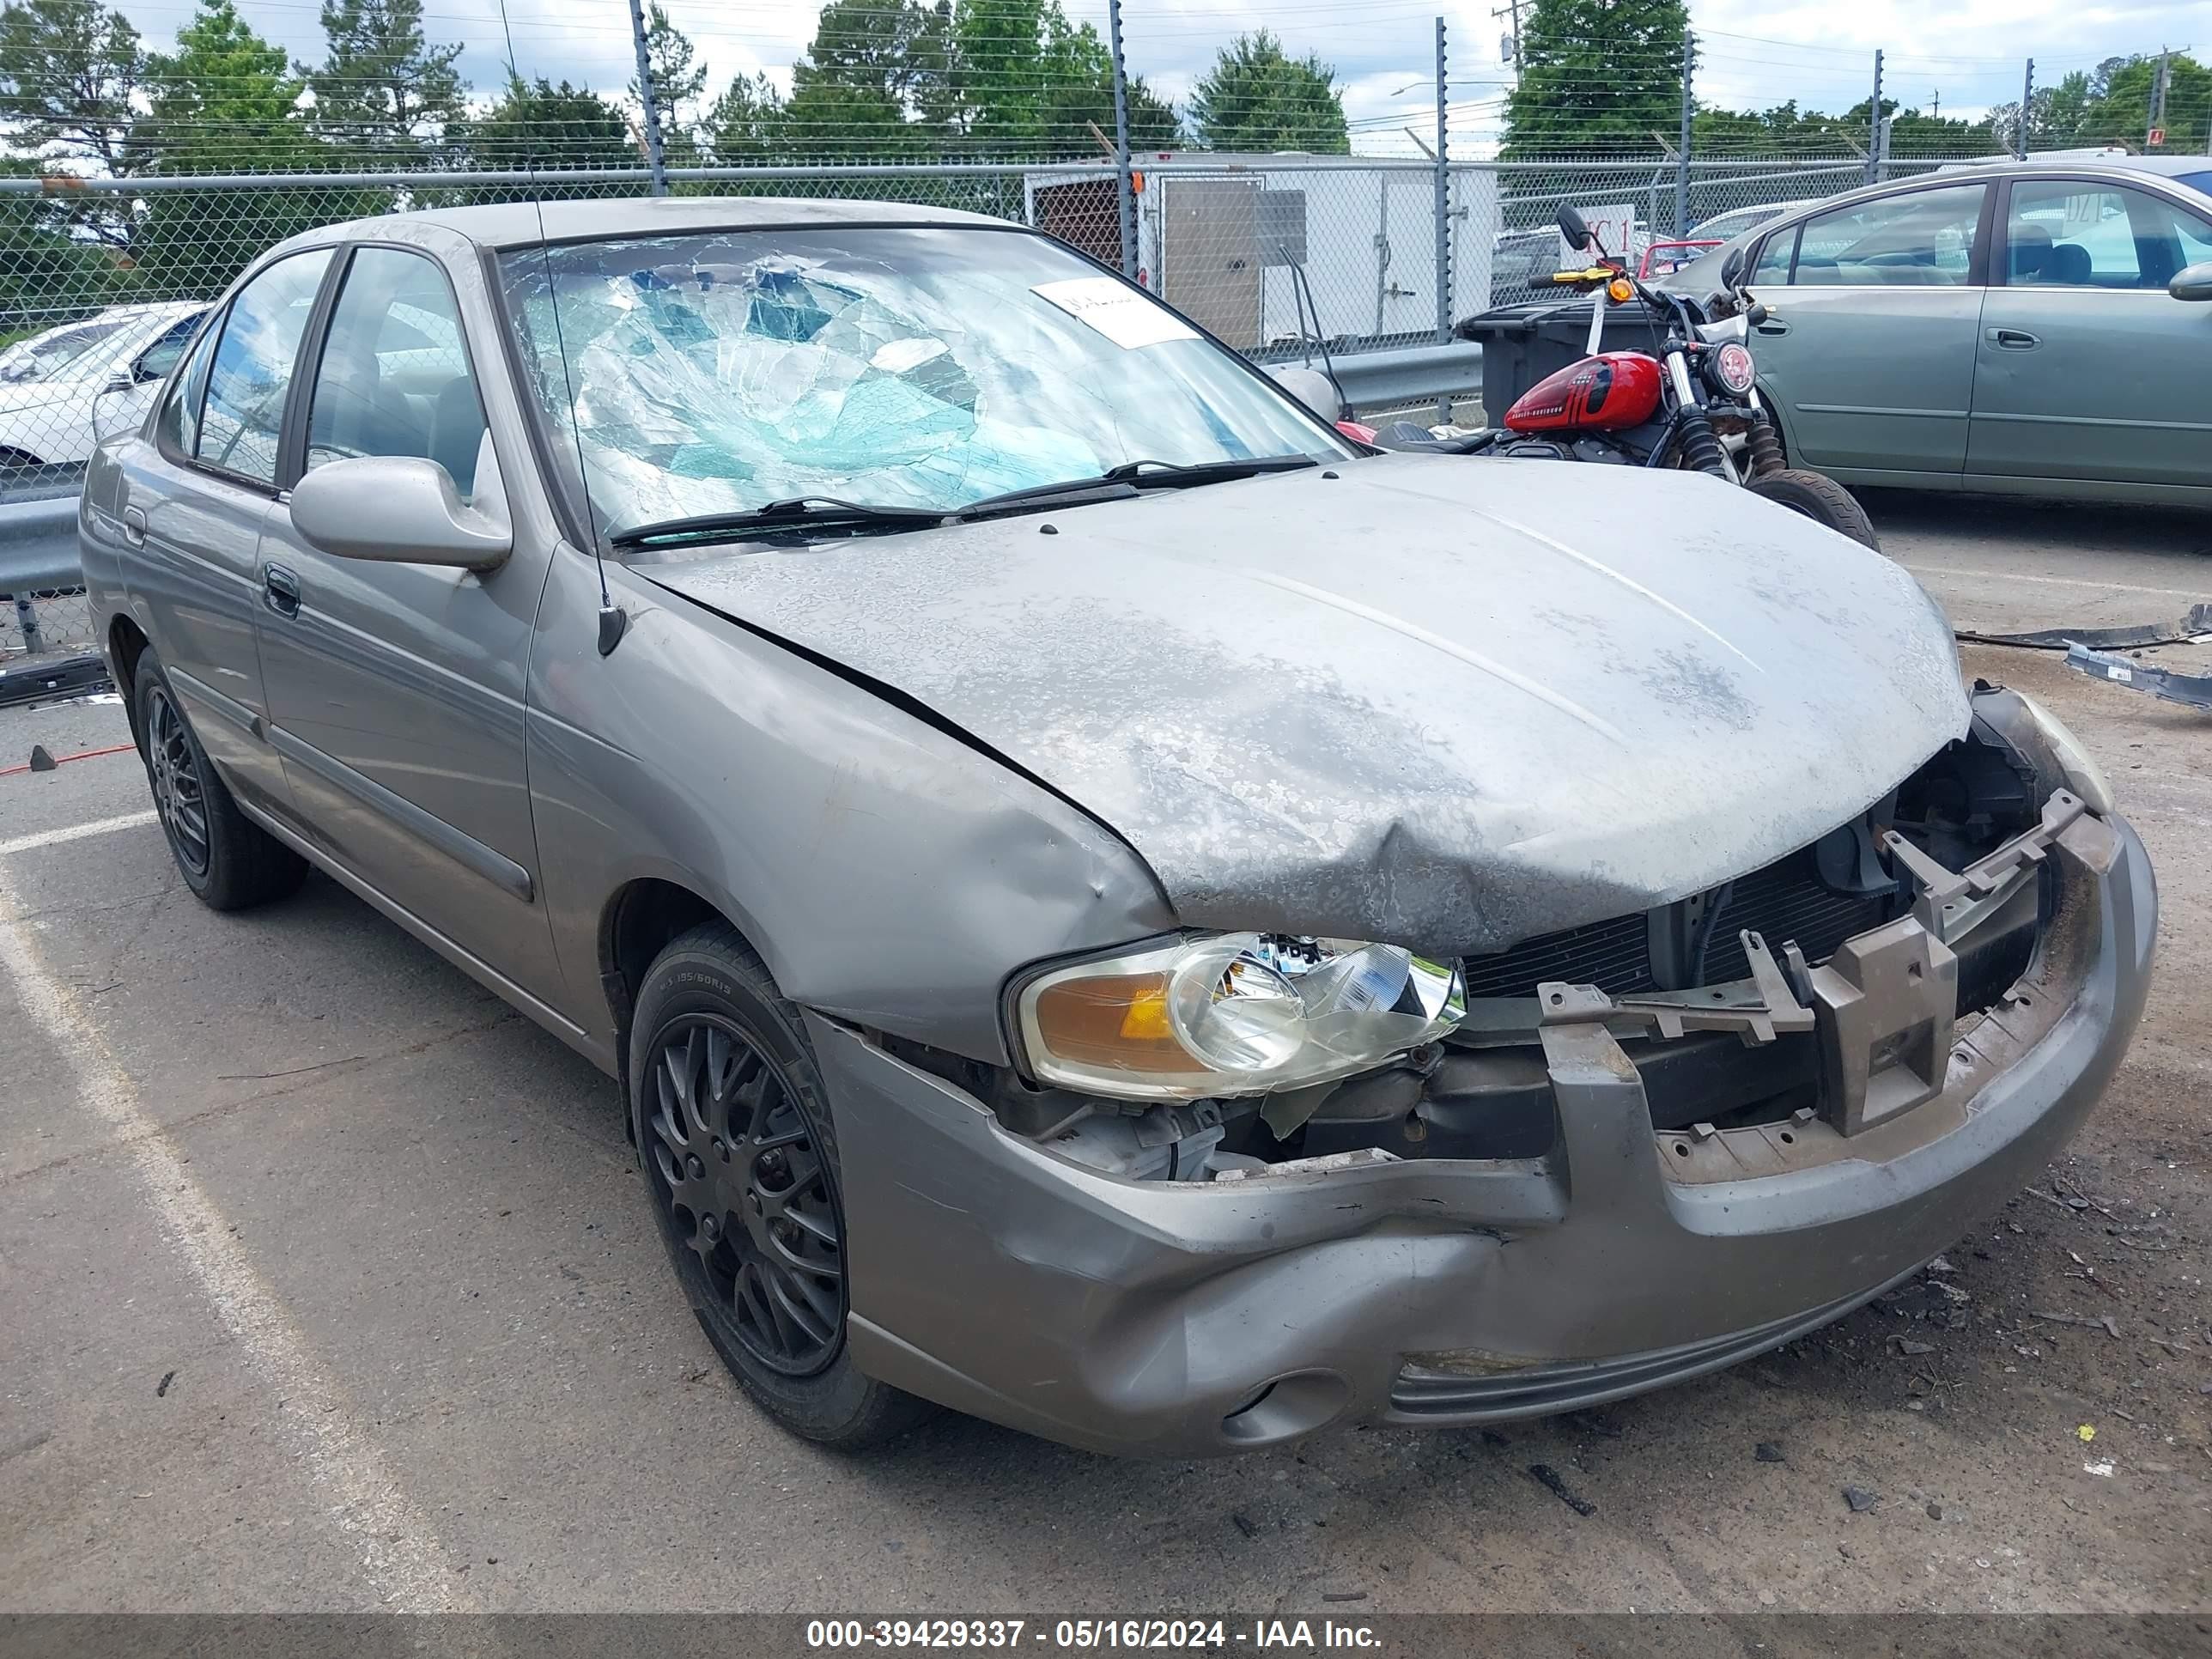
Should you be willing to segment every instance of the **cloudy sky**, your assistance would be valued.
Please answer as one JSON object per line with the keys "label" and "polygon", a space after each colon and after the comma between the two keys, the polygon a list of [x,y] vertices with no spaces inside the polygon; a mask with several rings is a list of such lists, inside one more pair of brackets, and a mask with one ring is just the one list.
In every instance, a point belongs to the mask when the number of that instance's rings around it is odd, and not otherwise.
{"label": "cloudy sky", "polygon": [[[1887,52],[1887,90],[1909,106],[1969,117],[2018,96],[2025,55],[2034,54],[2039,83],[2112,55],[2191,46],[2212,52],[2212,16],[2201,0],[2131,0],[2086,4],[2063,0],[1691,0],[1693,21],[1701,36],[1701,97],[1737,107],[1761,107],[1789,99],[1820,110],[1847,107],[1869,91],[1875,48]],[[1124,0],[1130,65],[1162,94],[1181,100],[1223,43],[1247,27],[1270,27],[1297,52],[1314,52],[1336,70],[1361,151],[1413,153],[1404,126],[1433,131],[1433,0]],[[507,0],[516,56],[525,74],[580,81],[617,93],[633,76],[626,0]],[[694,38],[718,88],[732,75],[763,70],[787,87],[789,64],[812,36],[817,0],[663,0],[674,20]],[[1498,101],[1511,70],[1499,62],[1505,0],[1449,0],[1444,8],[1452,44],[1450,104],[1454,148],[1477,155],[1496,135]],[[497,83],[506,58],[498,0],[425,0],[426,30],[433,39],[465,43],[464,70],[480,88]],[[253,26],[302,57],[320,56],[318,0],[237,0]],[[165,42],[191,14],[191,0],[121,0],[149,41]],[[1071,15],[1104,23],[1105,0],[1063,0]]]}

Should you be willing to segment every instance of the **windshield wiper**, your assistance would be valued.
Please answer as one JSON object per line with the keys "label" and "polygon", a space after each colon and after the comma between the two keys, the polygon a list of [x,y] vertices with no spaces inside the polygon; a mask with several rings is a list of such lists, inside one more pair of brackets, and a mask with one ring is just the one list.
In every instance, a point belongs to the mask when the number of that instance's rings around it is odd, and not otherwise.
{"label": "windshield wiper", "polygon": [[611,547],[636,547],[653,543],[723,536],[751,530],[848,526],[880,527],[943,524],[948,517],[947,510],[859,503],[830,497],[809,495],[769,502],[757,508],[698,514],[650,522],[612,532],[608,538]]}
{"label": "windshield wiper", "polygon": [[[1258,458],[1234,459],[1178,465],[1144,458],[1119,465],[1093,477],[1026,487],[981,498],[957,509],[948,516],[957,520],[999,507],[1113,491],[1116,485],[1128,490],[1198,485],[1234,481],[1261,474],[1309,469],[1320,464],[1310,456],[1299,454]],[[1099,498],[1113,499],[1110,492]]]}

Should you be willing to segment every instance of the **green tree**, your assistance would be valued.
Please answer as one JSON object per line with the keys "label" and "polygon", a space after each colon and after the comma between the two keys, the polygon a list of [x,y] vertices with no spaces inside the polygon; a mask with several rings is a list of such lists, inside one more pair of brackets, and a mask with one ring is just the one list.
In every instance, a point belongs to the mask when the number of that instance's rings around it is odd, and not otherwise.
{"label": "green tree", "polygon": [[[239,15],[230,0],[201,0],[200,9],[177,36],[175,52],[149,57],[146,76],[148,106],[129,139],[137,172],[172,175],[303,172],[326,158],[298,107],[306,85],[291,73],[284,49],[260,37]],[[217,293],[251,259],[272,243],[319,223],[364,210],[363,198],[293,188],[263,187],[149,193],[133,242],[133,258],[149,293],[181,296]]]}
{"label": "green tree", "polygon": [[1284,150],[1346,155],[1350,150],[1348,131],[1333,70],[1314,56],[1291,59],[1272,33],[1264,29],[1240,36],[1220,52],[1212,67],[1194,87],[1188,106],[1194,137],[1206,149],[1249,153]]}
{"label": "green tree", "polygon": [[312,127],[327,143],[345,147],[357,165],[418,163],[428,158],[447,128],[465,114],[465,90],[455,64],[462,49],[459,43],[430,47],[423,35],[422,0],[324,0],[319,18],[326,38],[326,56],[319,67],[296,66],[314,94]]}
{"label": "green tree", "polygon": [[0,89],[13,148],[90,161],[107,175],[125,175],[135,163],[127,144],[134,115],[131,100],[145,75],[146,56],[137,33],[125,17],[93,0],[21,0],[0,9]]}
{"label": "green tree", "polygon": [[[542,76],[527,82],[513,70],[500,100],[480,115],[456,124],[449,132],[449,145],[463,166],[481,170],[500,170],[636,167],[641,160],[623,112],[586,88],[573,87],[566,79],[555,85]],[[527,200],[535,193],[527,186],[488,186],[471,193],[476,200]]]}
{"label": "green tree", "polygon": [[782,141],[784,102],[769,78],[764,75],[736,77],[708,110],[701,125],[701,138],[706,155],[717,165],[764,163],[777,157]]}
{"label": "green tree", "polygon": [[1523,15],[1517,51],[1518,79],[1507,100],[1504,159],[1650,152],[1656,136],[1677,133],[1680,118],[1683,46],[1689,17],[1684,0],[1535,0]]}

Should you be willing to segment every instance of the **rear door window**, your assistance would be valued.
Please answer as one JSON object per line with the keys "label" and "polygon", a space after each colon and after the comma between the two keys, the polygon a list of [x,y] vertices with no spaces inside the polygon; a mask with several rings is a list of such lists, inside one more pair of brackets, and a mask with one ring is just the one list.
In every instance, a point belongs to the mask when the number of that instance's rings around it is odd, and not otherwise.
{"label": "rear door window", "polygon": [[258,482],[275,483],[283,413],[298,352],[331,252],[319,249],[286,257],[257,275],[233,300],[213,359],[193,453],[201,463]]}
{"label": "rear door window", "polygon": [[1817,216],[1802,224],[1794,279],[1796,285],[1906,286],[1965,286],[1970,283],[1975,245],[1987,186],[1978,184],[1921,191],[1873,200]]}
{"label": "rear door window", "polygon": [[2149,191],[2079,179],[2020,180],[2013,185],[2007,229],[2008,284],[2020,287],[2163,289],[2180,269],[2205,258],[2212,248],[2212,226]]}

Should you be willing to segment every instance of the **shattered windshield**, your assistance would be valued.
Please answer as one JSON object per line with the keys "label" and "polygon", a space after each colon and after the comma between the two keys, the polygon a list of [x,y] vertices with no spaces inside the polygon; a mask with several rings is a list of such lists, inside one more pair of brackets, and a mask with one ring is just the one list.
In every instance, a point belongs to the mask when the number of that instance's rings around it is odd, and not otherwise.
{"label": "shattered windshield", "polygon": [[501,258],[506,303],[566,465],[580,453],[599,533],[691,515],[739,512],[808,495],[946,512],[1008,491],[1085,478],[1140,459],[1176,465],[1351,453],[1334,434],[1164,307],[1042,235],[954,228],[811,228],[704,233],[510,250]]}

